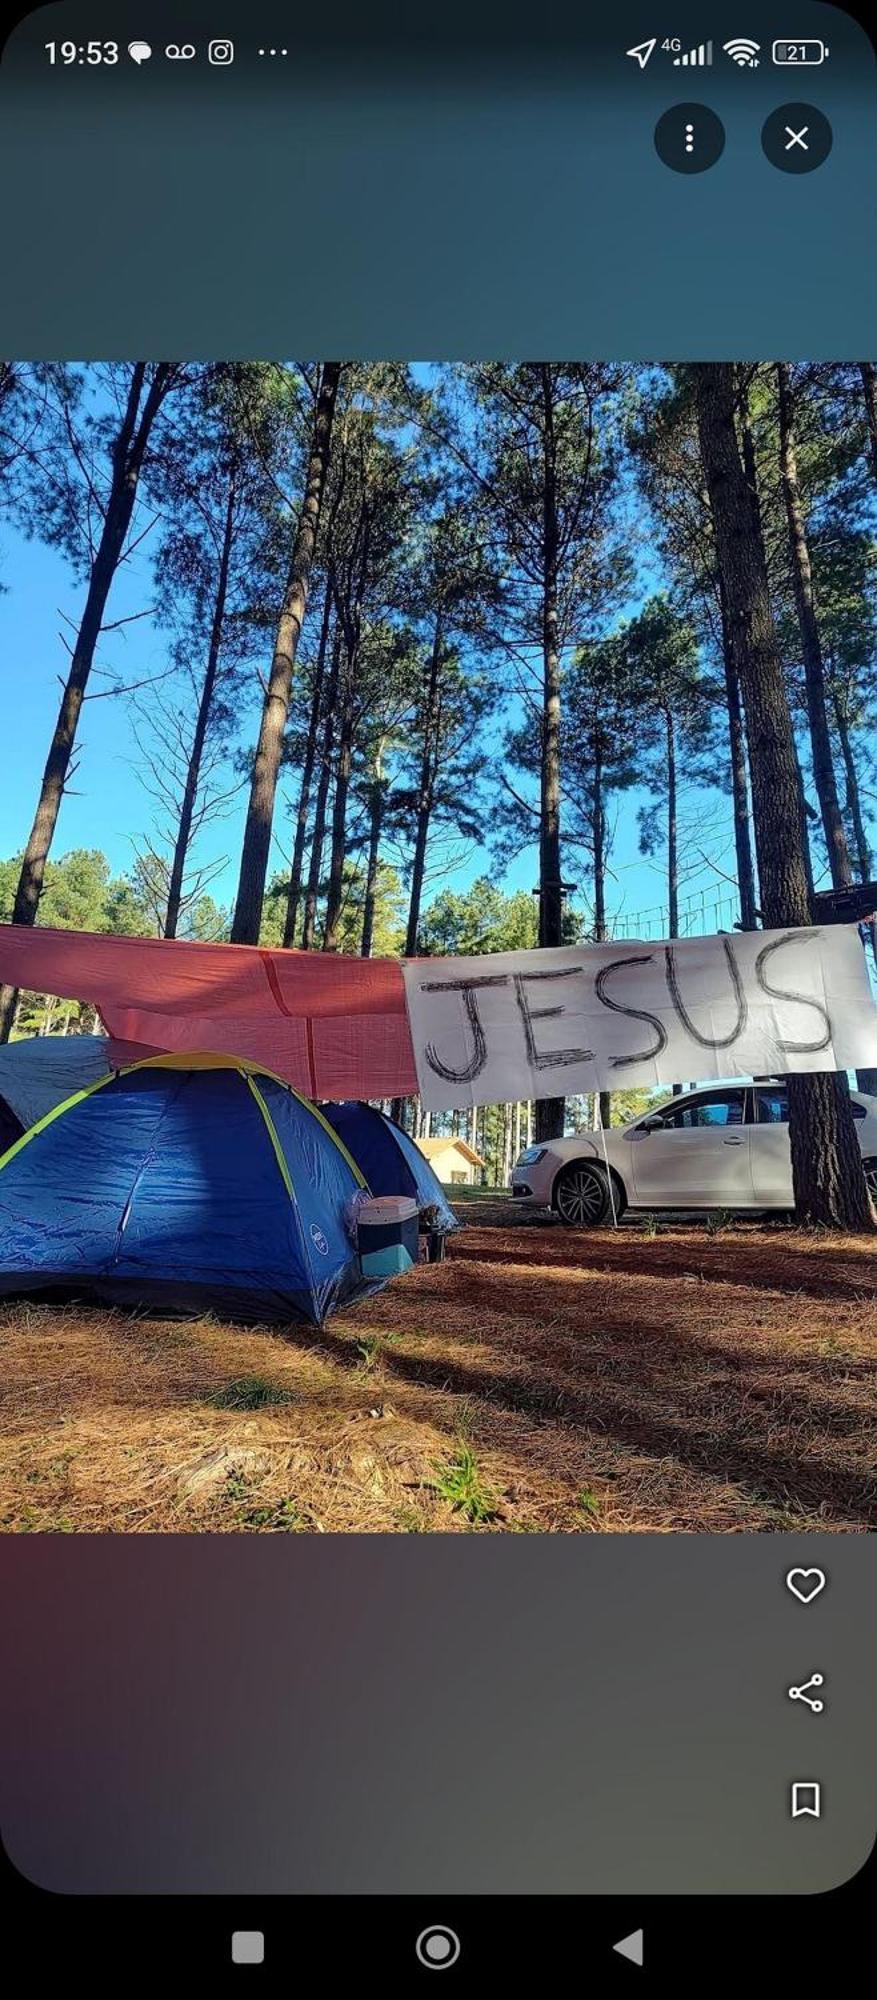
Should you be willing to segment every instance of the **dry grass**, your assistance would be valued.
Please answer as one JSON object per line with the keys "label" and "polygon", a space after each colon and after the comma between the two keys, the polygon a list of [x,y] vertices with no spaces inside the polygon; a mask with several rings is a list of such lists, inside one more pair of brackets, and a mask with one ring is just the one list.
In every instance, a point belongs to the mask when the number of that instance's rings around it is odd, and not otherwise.
{"label": "dry grass", "polygon": [[877,1250],[872,1244],[741,1224],[710,1237],[702,1227],[665,1227],[653,1238],[635,1221],[617,1232],[580,1233],[523,1221],[499,1203],[478,1205],[477,1222],[455,1241],[446,1265],[421,1269],[320,1332],[240,1329],[231,1325],[22,1304],[0,1310],[0,1528],[25,1532],[169,1531],[552,1532],[856,1530],[877,1521]]}

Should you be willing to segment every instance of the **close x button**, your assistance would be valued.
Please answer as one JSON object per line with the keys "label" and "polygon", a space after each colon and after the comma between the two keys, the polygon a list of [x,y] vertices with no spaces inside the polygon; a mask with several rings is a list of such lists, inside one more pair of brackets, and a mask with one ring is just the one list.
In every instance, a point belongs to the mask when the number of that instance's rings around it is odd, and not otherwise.
{"label": "close x button", "polygon": [[792,103],[780,107],[769,116],[762,129],[762,148],[769,162],[781,171],[791,174],[804,174],[814,171],[826,161],[832,149],[833,141],[832,127],[824,113],[812,105]]}

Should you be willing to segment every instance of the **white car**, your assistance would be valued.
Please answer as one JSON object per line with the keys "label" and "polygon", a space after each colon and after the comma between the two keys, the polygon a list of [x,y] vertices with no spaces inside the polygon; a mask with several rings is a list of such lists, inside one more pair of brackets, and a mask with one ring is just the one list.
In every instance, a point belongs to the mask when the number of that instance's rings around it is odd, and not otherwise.
{"label": "white car", "polygon": [[[751,1084],[725,1084],[688,1092],[620,1128],[566,1136],[528,1147],[516,1162],[511,1179],[513,1197],[530,1205],[553,1208],[566,1225],[593,1227],[630,1208],[642,1210],[789,1209],[793,1203],[786,1085],[780,1081]],[[877,1098],[854,1092],[850,1096],[870,1191],[877,1200]]]}

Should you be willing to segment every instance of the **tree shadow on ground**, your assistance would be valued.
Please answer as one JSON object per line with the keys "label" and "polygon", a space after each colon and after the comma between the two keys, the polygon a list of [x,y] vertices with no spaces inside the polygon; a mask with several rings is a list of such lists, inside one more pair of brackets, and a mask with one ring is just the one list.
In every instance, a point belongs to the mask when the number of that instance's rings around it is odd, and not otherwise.
{"label": "tree shadow on ground", "polygon": [[[659,1239],[643,1239],[639,1261],[632,1256],[630,1237],[621,1242],[611,1234],[593,1233],[571,1240],[565,1231],[563,1243],[539,1242],[538,1252],[522,1241],[520,1247],[469,1241],[454,1245],[451,1262],[517,1267],[570,1268],[589,1274],[681,1281],[689,1277],[734,1285],[747,1290],[805,1293],[813,1297],[845,1298],[853,1302],[877,1296],[877,1249],[865,1238],[861,1247],[805,1252],[778,1244],[776,1251],[744,1242],[717,1245],[704,1235],[703,1242],[662,1244]],[[840,1268],[831,1269],[825,1261],[834,1254]]]}
{"label": "tree shadow on ground", "polygon": [[[877,1468],[834,1461],[826,1447],[856,1442],[861,1450],[877,1432],[877,1413],[842,1406],[781,1382],[776,1392],[755,1390],[745,1373],[721,1385],[721,1412],[710,1376],[693,1379],[684,1364],[688,1336],[678,1332],[680,1363],[671,1377],[669,1365],[627,1392],[596,1375],[574,1388],[568,1375],[535,1377],[524,1368],[516,1372],[470,1366],[456,1359],[407,1353],[396,1347],[384,1347],[380,1363],[389,1379],[519,1415],[534,1425],[592,1430],[626,1450],[676,1462],[714,1480],[735,1481],[774,1506],[787,1506],[791,1495],[799,1502],[872,1525],[877,1519]],[[754,1423],[773,1435],[780,1423],[784,1432],[820,1439],[820,1448],[800,1451],[751,1436]],[[350,1342],[327,1327],[320,1336],[320,1346],[344,1368],[356,1364]],[[657,1400],[678,1399],[679,1415],[643,1408],[643,1392],[652,1389]],[[663,1325],[663,1340],[673,1343],[674,1327]],[[437,1415],[426,1408],[423,1414],[433,1423]]]}
{"label": "tree shadow on ground", "polygon": [[[667,1357],[698,1356],[735,1372],[796,1374],[801,1370],[832,1385],[842,1376],[876,1381],[872,1352],[846,1353],[842,1341],[860,1330],[849,1326],[850,1316],[862,1302],[859,1294],[837,1309],[837,1300],[816,1301],[808,1310],[807,1323],[760,1286],[756,1291],[757,1310],[741,1304],[740,1288],[721,1278],[703,1277],[696,1273],[678,1273],[681,1292],[674,1323],[668,1323],[664,1286],[655,1298],[649,1270],[628,1273],[623,1287],[587,1267],[568,1277],[560,1264],[544,1272],[519,1269],[518,1278],[484,1260],[457,1270],[445,1267],[444,1280],[432,1287],[424,1316],[433,1335],[440,1330],[455,1340],[468,1336],[498,1340],[504,1328],[517,1338],[539,1343],[539,1359],[545,1361],[572,1342],[580,1344],[582,1366],[588,1363],[588,1343],[612,1342],[611,1365],[620,1366],[631,1353],[648,1368],[653,1351],[666,1372]],[[398,1324],[399,1293],[390,1291],[368,1305],[369,1326],[375,1326],[385,1310],[389,1329]],[[819,1355],[815,1341],[839,1340],[838,1351]],[[877,1337],[877,1305],[875,1301],[874,1333]]]}

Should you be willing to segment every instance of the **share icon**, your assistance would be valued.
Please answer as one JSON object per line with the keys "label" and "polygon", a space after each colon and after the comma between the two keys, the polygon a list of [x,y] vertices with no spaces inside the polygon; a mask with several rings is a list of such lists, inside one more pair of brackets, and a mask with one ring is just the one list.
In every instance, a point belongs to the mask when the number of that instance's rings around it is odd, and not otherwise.
{"label": "share icon", "polygon": [[822,1714],[825,1705],[822,1698],[814,1698],[810,1690],[824,1687],[824,1676],[820,1673],[813,1673],[808,1681],[801,1685],[794,1685],[788,1688],[787,1693],[791,1700],[804,1702],[814,1714]]}

